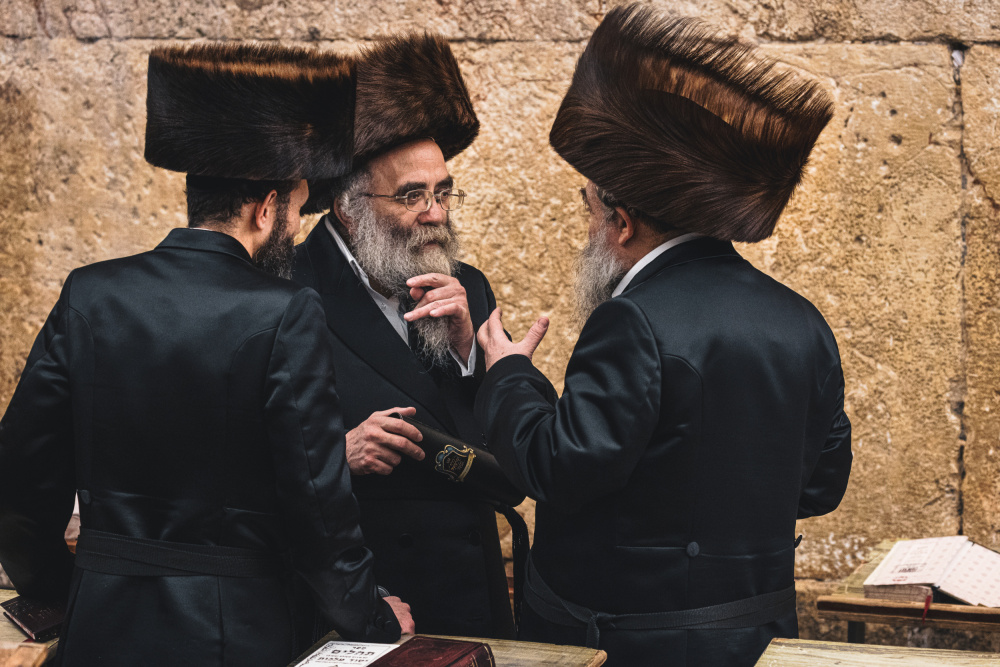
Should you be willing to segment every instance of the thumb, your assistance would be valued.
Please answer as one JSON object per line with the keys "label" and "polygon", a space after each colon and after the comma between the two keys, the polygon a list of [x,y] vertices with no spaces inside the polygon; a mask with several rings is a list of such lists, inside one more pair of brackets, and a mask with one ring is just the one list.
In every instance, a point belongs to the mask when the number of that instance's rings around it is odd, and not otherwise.
{"label": "thumb", "polygon": [[526,347],[528,356],[532,354],[538,346],[546,334],[549,324],[549,319],[543,316],[536,321],[529,330],[522,341],[522,345]]}

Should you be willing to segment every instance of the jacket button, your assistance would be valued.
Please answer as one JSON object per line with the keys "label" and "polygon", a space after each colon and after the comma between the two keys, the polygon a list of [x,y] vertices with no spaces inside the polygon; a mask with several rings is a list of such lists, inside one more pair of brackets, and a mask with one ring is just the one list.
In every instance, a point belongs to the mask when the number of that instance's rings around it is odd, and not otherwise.
{"label": "jacket button", "polygon": [[467,537],[468,542],[473,546],[479,546],[481,542],[481,539],[479,531],[474,529],[475,530],[470,531]]}
{"label": "jacket button", "polygon": [[698,556],[700,552],[700,547],[698,543],[693,541],[687,545],[686,550],[687,555],[692,558]]}
{"label": "jacket button", "polygon": [[412,547],[414,543],[414,539],[412,535],[405,533],[400,535],[398,539],[398,543],[401,548],[407,548]]}

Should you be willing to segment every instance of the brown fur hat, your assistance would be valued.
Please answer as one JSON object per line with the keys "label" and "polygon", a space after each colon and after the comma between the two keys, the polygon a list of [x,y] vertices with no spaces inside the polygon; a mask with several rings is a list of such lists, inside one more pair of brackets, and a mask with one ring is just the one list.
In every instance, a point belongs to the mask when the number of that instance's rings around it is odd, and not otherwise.
{"label": "brown fur hat", "polygon": [[262,44],[210,44],[187,47],[155,48],[149,56],[145,158],[152,164],[163,168],[200,175],[257,180],[287,180],[336,177],[349,172],[352,166],[355,83],[352,61],[333,54]]}
{"label": "brown fur hat", "polygon": [[668,16],[652,9],[633,4],[611,10],[594,33],[579,62],[570,88],[562,103],[549,137],[551,145],[567,162],[615,198],[670,227],[727,240],[754,242],[768,238],[800,178],[817,137],[832,117],[832,103],[826,92],[813,82],[776,70],[776,64],[737,39],[720,37],[695,20]]}
{"label": "brown fur hat", "polygon": [[[428,34],[406,34],[385,38],[357,56],[357,95],[355,113],[355,168],[399,145],[422,138],[432,138],[441,149],[445,160],[449,160],[467,148],[478,135],[479,123],[458,64],[448,42],[439,36]],[[310,182],[311,196],[303,211],[308,213],[328,210],[333,204],[329,191],[333,183],[329,182]]]}

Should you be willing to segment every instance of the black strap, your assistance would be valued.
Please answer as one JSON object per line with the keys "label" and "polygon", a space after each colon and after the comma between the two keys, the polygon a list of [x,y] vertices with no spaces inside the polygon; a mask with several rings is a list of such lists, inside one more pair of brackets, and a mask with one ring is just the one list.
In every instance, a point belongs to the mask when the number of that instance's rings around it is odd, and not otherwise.
{"label": "black strap", "polygon": [[132,537],[83,528],[76,549],[75,565],[85,570],[125,576],[183,576],[206,575],[248,578],[276,576],[281,570],[280,561],[276,554],[258,550],[219,546],[189,544]]}
{"label": "black strap", "polygon": [[529,541],[528,529],[524,520],[511,505],[497,504],[495,509],[504,516],[512,530],[513,579],[513,598],[515,633],[519,631],[522,606],[524,597],[524,587],[526,566],[528,561]]}
{"label": "black strap", "polygon": [[662,630],[735,629],[761,626],[779,619],[795,611],[795,584],[785,589],[727,603],[692,609],[664,612],[625,614],[610,614],[594,611],[566,600],[555,594],[541,578],[529,558],[525,586],[525,600],[534,611],[550,622],[566,626],[587,626],[586,647],[598,649],[601,629],[616,630]]}

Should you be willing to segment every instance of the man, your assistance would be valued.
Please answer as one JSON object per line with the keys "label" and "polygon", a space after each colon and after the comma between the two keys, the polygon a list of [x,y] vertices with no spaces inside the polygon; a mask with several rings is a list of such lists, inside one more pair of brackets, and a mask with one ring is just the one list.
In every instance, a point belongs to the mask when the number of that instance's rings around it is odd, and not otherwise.
{"label": "man", "polygon": [[735,252],[730,240],[755,242],[769,236],[802,171],[814,142],[831,115],[830,99],[815,85],[777,72],[749,46],[713,35],[698,24],[634,5],[610,11],[587,45],[549,137],[556,151],[590,180],[583,193],[590,213],[590,241],[582,261],[579,295],[586,321],[567,368],[562,397],[529,361],[548,324],[541,318],[518,345],[504,337],[498,310],[478,333],[489,367],[475,405],[499,463],[522,489],[537,500],[535,539],[529,563],[521,639],[598,646],[609,652],[608,665],[753,665],[772,637],[797,636],[793,574],[796,519],[832,512],[844,494],[851,464],[850,424],[843,410],[844,384],[835,338],[819,312],[805,299],[753,268]]}
{"label": "man", "polygon": [[[313,625],[310,596],[344,638],[388,643],[412,628],[405,605],[377,593],[370,552],[364,548],[344,454],[344,433],[332,377],[331,343],[316,293],[286,280],[308,188],[305,178],[342,174],[349,166],[353,82],[348,64],[338,57],[276,47],[210,45],[179,49],[156,49],[150,54],[145,157],[154,165],[186,171],[189,229],[174,229],[154,251],[73,270],[35,345],[0,427],[0,559],[22,596],[69,600],[60,640],[62,665],[285,665],[308,645]],[[82,527],[74,562],[62,539],[78,489]]]}
{"label": "man", "polygon": [[493,505],[425,465],[419,430],[392,415],[399,412],[475,446],[482,443],[482,431],[472,415],[473,401],[484,370],[474,335],[496,303],[488,282],[480,271],[458,261],[458,242],[448,214],[461,206],[465,195],[454,183],[445,163],[473,142],[479,125],[457,64],[446,41],[437,37],[422,35],[388,39],[362,54],[357,63],[355,172],[332,186],[314,187],[313,210],[331,208],[297,250],[292,278],[319,291],[334,340],[335,368],[347,433],[347,456],[360,509],[362,530],[374,555],[378,581],[408,602],[420,632],[485,637],[512,637],[513,624]]}

